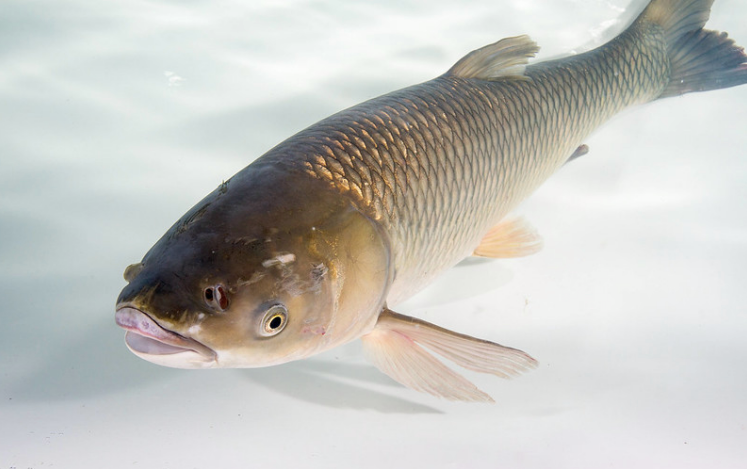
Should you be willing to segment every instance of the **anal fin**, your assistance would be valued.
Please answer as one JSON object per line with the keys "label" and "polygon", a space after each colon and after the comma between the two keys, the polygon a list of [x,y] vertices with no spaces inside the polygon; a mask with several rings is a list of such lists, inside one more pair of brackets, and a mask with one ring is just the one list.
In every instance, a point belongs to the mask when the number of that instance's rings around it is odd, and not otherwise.
{"label": "anal fin", "polygon": [[587,144],[583,144],[578,147],[570,157],[566,160],[566,164],[580,157],[585,155],[589,153],[589,148]]}
{"label": "anal fin", "polygon": [[374,330],[362,338],[365,353],[375,366],[399,383],[416,390],[451,400],[483,402],[493,402],[492,398],[462,376],[449,368],[420,345],[465,368],[482,373],[489,373],[506,378],[515,376],[538,365],[535,360],[522,351],[447,330],[427,322],[385,309],[381,314]]}
{"label": "anal fin", "polygon": [[485,235],[480,244],[475,250],[473,255],[477,256],[495,258],[507,258],[528,256],[541,250],[542,244],[542,239],[533,227],[521,217],[501,221],[495,226]]}

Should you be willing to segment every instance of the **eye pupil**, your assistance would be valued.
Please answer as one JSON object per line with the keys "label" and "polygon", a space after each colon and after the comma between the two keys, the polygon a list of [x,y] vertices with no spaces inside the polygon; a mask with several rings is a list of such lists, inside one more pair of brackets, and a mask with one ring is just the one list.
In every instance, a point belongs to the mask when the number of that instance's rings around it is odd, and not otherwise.
{"label": "eye pupil", "polygon": [[205,299],[209,302],[213,300],[214,298],[213,288],[211,287],[205,289]]}
{"label": "eye pupil", "polygon": [[278,315],[272,318],[269,324],[269,327],[274,330],[278,328],[282,325],[283,319],[282,317]]}

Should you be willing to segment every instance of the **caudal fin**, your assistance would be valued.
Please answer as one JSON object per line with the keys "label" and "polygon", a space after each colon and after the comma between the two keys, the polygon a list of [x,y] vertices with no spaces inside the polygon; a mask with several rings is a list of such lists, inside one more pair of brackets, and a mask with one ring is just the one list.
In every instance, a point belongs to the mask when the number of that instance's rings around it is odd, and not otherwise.
{"label": "caudal fin", "polygon": [[737,86],[747,83],[747,58],[743,47],[739,46],[723,32],[702,29],[709,18],[710,10],[714,0],[653,0],[639,17],[637,21],[648,21],[663,27],[670,63],[670,82],[659,97],[661,98],[681,95],[686,93],[712,90]]}

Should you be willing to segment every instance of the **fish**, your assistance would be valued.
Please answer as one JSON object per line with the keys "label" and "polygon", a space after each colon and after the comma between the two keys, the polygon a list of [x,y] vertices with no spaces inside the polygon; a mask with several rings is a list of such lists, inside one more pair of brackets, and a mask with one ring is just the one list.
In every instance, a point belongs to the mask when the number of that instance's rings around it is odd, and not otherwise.
{"label": "fish", "polygon": [[583,142],[596,127],[627,107],[675,96],[742,85],[747,82],[747,55],[726,33],[704,29],[714,0],[652,0],[614,39],[585,53],[530,63],[540,48],[527,36],[510,37],[468,53],[440,77],[357,104],[318,122],[283,141],[216,188],[179,219],[138,262],[125,268],[125,285],[116,302],[115,322],[125,330],[125,344],[135,355],[156,364],[180,368],[246,368],[270,366],[302,359],[358,339],[373,365],[404,386],[448,400],[494,403],[493,398],[455,370],[459,368],[510,378],[537,367],[539,363],[524,351],[452,331],[392,310],[466,257],[509,258],[529,255],[540,250],[543,241],[529,223],[512,213],[518,204],[568,161],[583,157],[589,150]]}

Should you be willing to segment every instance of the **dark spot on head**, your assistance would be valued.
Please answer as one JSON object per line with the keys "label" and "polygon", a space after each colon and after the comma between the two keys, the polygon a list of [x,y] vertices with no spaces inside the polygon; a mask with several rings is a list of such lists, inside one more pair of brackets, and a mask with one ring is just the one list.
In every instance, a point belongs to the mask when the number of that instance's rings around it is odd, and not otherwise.
{"label": "dark spot on head", "polygon": [[259,239],[255,239],[247,243],[247,249],[251,252],[258,253],[264,250],[264,243],[260,240]]}

